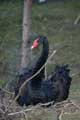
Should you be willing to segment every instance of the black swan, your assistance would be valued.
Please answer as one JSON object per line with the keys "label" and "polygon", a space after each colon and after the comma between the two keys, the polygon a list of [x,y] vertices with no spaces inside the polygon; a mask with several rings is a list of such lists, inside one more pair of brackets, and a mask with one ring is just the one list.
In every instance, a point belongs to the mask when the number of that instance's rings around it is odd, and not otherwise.
{"label": "black swan", "polygon": [[[25,105],[27,106],[33,104],[31,105],[36,105],[38,103],[44,103],[52,101],[57,102],[62,101],[67,99],[69,93],[70,83],[71,85],[71,80],[72,80],[69,74],[70,74],[70,70],[69,70],[67,65],[57,65],[55,68],[54,72],[52,73],[51,77],[50,77],[46,80],[43,79],[44,73],[44,69],[35,77],[28,82],[25,87],[25,91],[23,92],[22,90],[22,93],[18,98],[17,100],[18,104],[22,106]],[[32,48],[36,48],[39,44],[40,43],[44,44],[43,45],[43,48],[41,56],[38,60],[35,66],[36,67],[34,67],[30,70],[26,70],[25,74],[23,74],[19,76],[19,80],[16,87],[15,92],[15,97],[18,94],[19,90],[20,87],[25,80],[35,74],[43,65],[45,63],[48,56],[49,46],[47,38],[43,36],[39,36],[34,40]]]}
{"label": "black swan", "polygon": [[[35,65],[36,66],[31,67],[33,68],[27,68],[29,67],[25,68],[22,68],[19,72],[19,79],[17,85],[16,83],[15,92],[15,96],[18,94],[19,90],[20,87],[25,80],[35,74],[45,63],[48,57],[49,49],[49,44],[47,38],[44,36],[39,36],[36,38],[35,39],[33,42],[33,44],[31,48],[32,49],[36,48],[40,43],[43,45],[43,49],[42,50],[41,55],[38,59],[38,60]],[[44,77],[44,72],[45,68],[43,68],[39,74],[34,77],[31,81],[31,85],[33,89],[33,86],[35,88],[39,88],[41,86],[41,82]],[[22,97],[19,97],[18,100],[17,100],[20,105],[23,105],[24,102],[20,102],[20,98]]]}

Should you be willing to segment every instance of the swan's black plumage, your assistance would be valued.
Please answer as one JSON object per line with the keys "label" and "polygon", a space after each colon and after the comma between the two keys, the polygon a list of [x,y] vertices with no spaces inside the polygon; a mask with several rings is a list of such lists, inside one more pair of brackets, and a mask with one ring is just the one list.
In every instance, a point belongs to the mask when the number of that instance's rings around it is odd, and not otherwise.
{"label": "swan's black plumage", "polygon": [[[35,40],[38,39],[38,43],[41,43],[43,45],[43,49],[42,50],[41,55],[38,59],[38,60],[35,65],[36,66],[34,66],[31,68],[22,68],[19,73],[19,79],[17,84],[15,88],[15,95],[17,95],[19,91],[19,89],[22,84],[25,80],[33,75],[43,66],[46,61],[48,57],[49,50],[49,46],[48,39],[44,36],[37,36],[39,37],[35,38]],[[30,86],[34,89],[38,89],[41,85],[41,82],[44,76],[44,69],[46,68],[43,68],[40,73],[33,78],[30,82]],[[18,101],[17,99],[18,103],[23,105],[23,103],[21,101],[23,100],[20,100],[20,98],[24,98],[25,97],[19,97]]]}
{"label": "swan's black plumage", "polygon": [[[67,65],[57,65],[55,68],[54,72],[52,74],[47,80],[43,80],[44,70],[44,69],[35,77],[26,84],[25,89],[22,93],[17,100],[18,104],[22,106],[25,104],[26,106],[32,104],[34,105],[38,103],[42,103],[49,102],[53,100],[54,100],[54,102],[62,101],[66,99],[67,99],[69,92],[69,90],[71,82],[70,71]],[[45,63],[48,56],[48,53],[49,47],[47,38],[43,36],[39,36],[38,38],[40,43],[41,42],[43,45],[43,50],[41,55],[35,66],[34,65],[33,69],[25,69],[25,72],[22,72],[25,74],[21,74],[19,77],[19,80],[15,90],[15,95],[17,95],[19,91],[19,89],[22,83],[28,78],[35,74],[43,65]]]}

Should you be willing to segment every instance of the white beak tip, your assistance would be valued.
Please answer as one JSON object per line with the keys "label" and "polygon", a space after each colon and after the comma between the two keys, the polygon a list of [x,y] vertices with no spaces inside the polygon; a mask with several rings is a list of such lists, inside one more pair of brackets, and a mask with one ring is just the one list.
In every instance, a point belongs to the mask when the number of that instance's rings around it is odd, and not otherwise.
{"label": "white beak tip", "polygon": [[31,50],[35,47],[31,46]]}

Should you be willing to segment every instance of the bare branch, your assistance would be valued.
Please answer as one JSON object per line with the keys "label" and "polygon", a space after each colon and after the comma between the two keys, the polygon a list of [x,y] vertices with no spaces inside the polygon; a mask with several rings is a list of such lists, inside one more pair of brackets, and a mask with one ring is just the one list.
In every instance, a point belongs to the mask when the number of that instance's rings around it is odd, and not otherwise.
{"label": "bare branch", "polygon": [[74,22],[74,25],[77,25],[80,20],[80,16],[79,14]]}

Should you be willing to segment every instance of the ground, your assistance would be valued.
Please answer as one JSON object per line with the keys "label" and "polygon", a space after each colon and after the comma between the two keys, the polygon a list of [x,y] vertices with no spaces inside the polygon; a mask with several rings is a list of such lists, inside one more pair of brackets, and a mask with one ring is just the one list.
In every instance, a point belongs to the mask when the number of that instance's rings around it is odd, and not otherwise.
{"label": "ground", "polygon": [[[50,54],[53,50],[54,49],[58,49],[58,51],[54,57],[51,60],[47,66],[47,69],[49,75],[53,70],[56,64],[69,64],[71,71],[71,75],[74,74],[78,73],[77,75],[73,76],[72,84],[71,85],[69,99],[73,100],[74,101],[78,104],[80,103],[80,57],[80,19],[78,19],[80,15],[80,2],[79,0],[75,0],[69,1],[64,0],[64,2],[62,1],[52,2],[45,4],[40,5],[36,4],[32,4],[31,15],[31,31],[30,35],[32,39],[36,34],[40,34],[45,35],[48,37],[50,45]],[[23,3],[20,1],[16,2],[8,2],[0,3],[0,82],[1,86],[5,84],[6,82],[6,87],[8,87],[8,83],[11,83],[11,81],[15,81],[16,77],[16,73],[19,68],[20,58],[20,52],[22,36],[22,19]],[[77,114],[64,115],[62,120],[67,120],[65,119],[72,120],[79,120],[80,116],[78,112]],[[52,120],[54,116],[54,120],[56,119],[55,114],[56,113],[52,114],[52,110],[50,115],[48,113],[44,119],[44,113],[43,111],[39,118],[35,118],[35,119],[39,119]],[[36,114],[35,112],[36,116],[38,113]]]}

